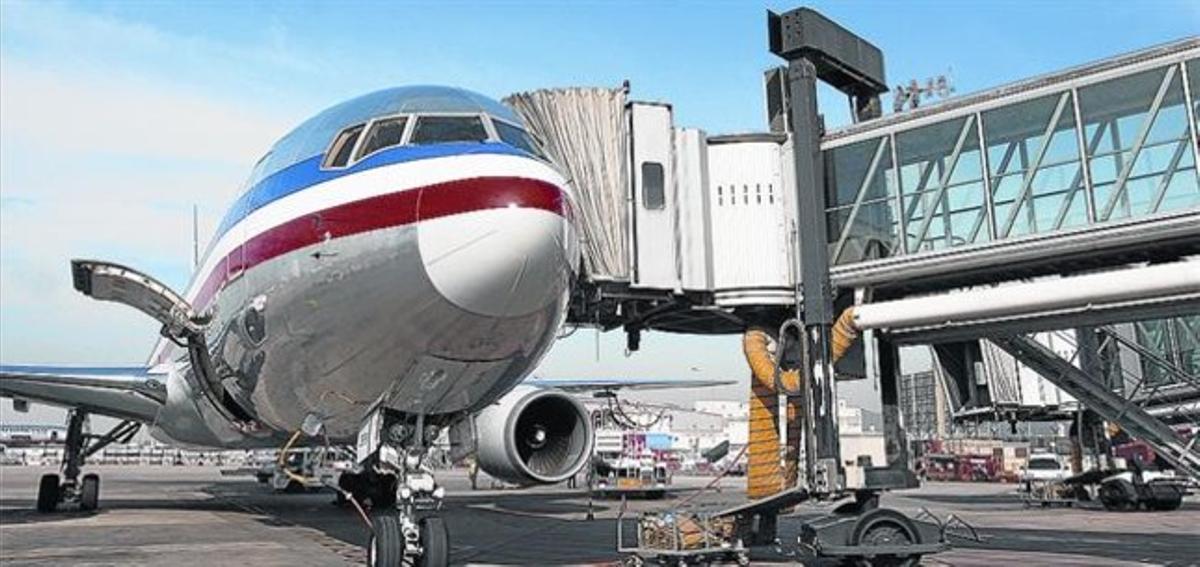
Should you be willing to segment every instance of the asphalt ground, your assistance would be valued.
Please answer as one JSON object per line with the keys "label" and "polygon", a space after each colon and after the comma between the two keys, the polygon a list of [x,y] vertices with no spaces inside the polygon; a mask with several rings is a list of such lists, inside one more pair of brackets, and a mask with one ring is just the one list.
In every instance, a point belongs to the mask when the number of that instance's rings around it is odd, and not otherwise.
{"label": "asphalt ground", "polygon": [[[351,508],[334,506],[332,493],[278,494],[252,478],[223,476],[217,467],[99,466],[86,469],[101,476],[101,508],[89,513],[68,510],[42,515],[33,511],[38,477],[54,469],[38,467],[0,467],[0,562],[4,565],[283,565],[294,566],[362,564],[368,530]],[[977,529],[983,542],[956,541],[952,550],[923,559],[926,565],[990,566],[995,565],[1200,565],[1200,497],[1190,496],[1182,509],[1172,512],[1113,513],[1088,505],[1066,508],[1025,508],[1012,485],[930,483],[916,490],[885,495],[883,504],[913,514],[926,510],[943,521],[953,513]],[[456,470],[438,474],[449,493],[443,515],[451,532],[452,560],[457,564],[549,565],[612,564],[621,559],[616,550],[616,518],[623,504],[615,500],[589,500],[583,492],[558,486],[523,490],[493,489],[485,478],[473,492],[464,471]],[[715,510],[743,501],[742,478],[723,479],[720,492],[692,493],[711,479],[676,477],[675,484],[681,491],[661,500],[628,500],[628,514],[672,508],[691,496],[691,508]],[[828,510],[818,506],[804,506],[781,520],[780,533],[784,541],[794,537],[802,521]],[[794,563],[801,558],[757,547],[751,557],[755,563]]]}

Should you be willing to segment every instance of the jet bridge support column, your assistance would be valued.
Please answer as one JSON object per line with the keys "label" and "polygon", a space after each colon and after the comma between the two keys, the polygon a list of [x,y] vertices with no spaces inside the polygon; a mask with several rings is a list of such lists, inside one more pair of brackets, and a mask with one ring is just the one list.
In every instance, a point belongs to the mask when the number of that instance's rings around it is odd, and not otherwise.
{"label": "jet bridge support column", "polygon": [[801,8],[780,15],[768,14],[768,32],[771,52],[788,61],[786,111],[790,118],[797,211],[796,236],[798,255],[798,317],[803,327],[804,373],[808,376],[809,400],[806,405],[805,474],[809,490],[818,495],[834,494],[843,490],[836,404],[836,384],[830,343],[834,293],[829,276],[824,169],[820,143],[823,127],[817,104],[817,83],[819,79],[842,91],[856,101],[856,109],[865,119],[879,108],[870,102],[888,89],[884,78],[882,51],[811,9]]}
{"label": "jet bridge support column", "polygon": [[815,65],[805,58],[789,61],[788,71],[792,123],[796,129],[793,134],[793,153],[798,205],[797,228],[801,298],[800,319],[803,323],[804,337],[804,367],[810,377],[810,402],[807,408],[809,421],[812,425],[811,436],[806,445],[806,477],[816,493],[835,492],[842,487],[839,453],[838,424],[836,410],[836,382],[833,369],[830,339],[833,319],[826,234],[823,170],[819,147],[820,122],[817,112],[816,89],[817,73]]}
{"label": "jet bridge support column", "polygon": [[[797,213],[795,231],[798,255],[797,318],[803,335],[801,372],[805,375],[804,428],[805,486],[796,490],[803,498],[836,499],[847,495],[840,458],[833,337],[835,288],[831,287],[826,222],[826,191],[820,141],[823,128],[817,105],[817,82],[818,78],[852,97],[859,118],[870,116],[879,106],[870,102],[887,89],[883,74],[882,51],[811,9],[801,8],[780,15],[768,14],[768,30],[771,52],[788,61],[786,102],[769,101],[768,107],[785,108],[790,120]],[[798,544],[820,555],[854,562],[887,563],[915,562],[923,554],[944,550],[944,539],[935,525],[915,521],[894,510],[878,507],[878,490],[886,486],[870,486],[873,468],[867,470],[868,489],[857,491],[855,499],[839,506],[837,512],[803,524]],[[897,443],[888,458],[906,465],[903,436],[900,431],[894,347],[892,351],[886,380]],[[882,467],[885,476],[908,469]]]}
{"label": "jet bridge support column", "polygon": [[878,348],[877,352],[879,369],[882,414],[885,444],[886,468],[890,470],[906,470],[909,466],[909,456],[907,438],[902,421],[899,402],[900,361],[898,347],[891,341],[882,337],[877,339]]}
{"label": "jet bridge support column", "polygon": [[[1107,467],[1109,458],[1108,448],[1103,435],[1103,419],[1095,412],[1085,407],[1080,409],[1075,428],[1075,437],[1072,441],[1071,466],[1073,473],[1078,474],[1085,470],[1085,450],[1090,448],[1095,456],[1094,467]],[[1101,352],[1102,347],[1095,327],[1079,327],[1075,331],[1080,367],[1087,374],[1097,379],[1098,384],[1108,384],[1108,372]]]}

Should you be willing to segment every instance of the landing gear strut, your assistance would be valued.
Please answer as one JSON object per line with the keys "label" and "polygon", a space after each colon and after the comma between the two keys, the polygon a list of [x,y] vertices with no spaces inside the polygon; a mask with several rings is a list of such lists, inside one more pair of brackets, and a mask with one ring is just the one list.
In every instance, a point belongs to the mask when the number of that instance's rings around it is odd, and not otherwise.
{"label": "landing gear strut", "polygon": [[86,458],[112,443],[125,443],[132,439],[142,425],[132,421],[123,421],[103,436],[83,433],[83,426],[88,416],[87,412],[80,410],[71,410],[68,415],[67,432],[62,467],[62,481],[59,475],[54,473],[43,475],[40,480],[37,501],[37,511],[45,513],[54,512],[60,503],[73,502],[78,504],[80,510],[87,511],[95,510],[98,506],[99,488],[99,476],[93,473],[86,474],[80,479],[80,473]]}
{"label": "landing gear strut", "polygon": [[430,470],[424,463],[429,445],[441,430],[436,426],[427,426],[423,416],[414,417],[384,409],[373,413],[360,432],[358,454],[363,468],[384,487],[393,487],[391,503],[387,497],[375,497],[372,533],[368,547],[367,564],[373,567],[390,567],[410,564],[442,567],[449,563],[449,535],[443,519],[432,514],[440,509],[445,490],[437,485]]}

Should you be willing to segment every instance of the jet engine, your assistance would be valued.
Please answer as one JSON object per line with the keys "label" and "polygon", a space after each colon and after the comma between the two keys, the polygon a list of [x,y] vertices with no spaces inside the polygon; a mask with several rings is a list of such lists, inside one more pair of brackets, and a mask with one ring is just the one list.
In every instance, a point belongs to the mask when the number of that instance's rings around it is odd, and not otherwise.
{"label": "jet engine", "polygon": [[523,386],[518,386],[494,404],[487,407],[476,416],[477,457],[480,468],[497,479],[521,485],[557,483],[572,477],[587,463],[592,450],[593,434],[589,412],[576,399],[561,391]]}

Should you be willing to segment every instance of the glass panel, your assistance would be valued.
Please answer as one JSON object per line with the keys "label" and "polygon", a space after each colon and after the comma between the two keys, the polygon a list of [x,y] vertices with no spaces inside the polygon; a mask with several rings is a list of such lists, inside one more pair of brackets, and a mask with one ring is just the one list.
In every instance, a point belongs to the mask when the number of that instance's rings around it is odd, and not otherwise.
{"label": "glass panel", "polygon": [[387,147],[397,146],[401,143],[407,122],[407,117],[399,117],[376,121],[366,137],[362,148],[359,153],[360,158]]}
{"label": "glass panel", "polygon": [[357,125],[346,129],[339,133],[333,144],[327,153],[326,162],[322,167],[342,167],[346,166],[356,143],[365,125]]}
{"label": "glass panel", "polygon": [[[1150,70],[1080,89],[1079,96],[1086,138],[1096,143],[1089,142],[1089,166],[1092,177],[1097,220],[1102,221],[1140,216],[1178,208],[1188,208],[1200,203],[1200,183],[1190,149],[1191,138],[1185,109],[1181,76],[1178,65]],[[1156,108],[1154,103],[1160,91],[1164,95]]]}
{"label": "glass panel", "polygon": [[[853,204],[861,190],[865,191],[863,201],[884,198],[895,194],[894,184],[885,178],[884,172],[891,167],[890,150],[887,137],[864,141],[834,149],[826,152],[825,172],[827,185],[827,204],[832,208]],[[880,157],[874,172],[868,172],[875,161],[876,156]],[[874,173],[868,183],[863,183],[869,173]]]}
{"label": "glass panel", "polygon": [[988,151],[996,234],[1001,238],[1062,229],[1086,223],[1086,202],[1083,192],[1083,176],[1079,166],[1079,152],[1075,126],[1073,105],[1069,93],[1058,93],[999,108],[983,113],[982,117],[985,141]]}
{"label": "glass panel", "polygon": [[896,137],[897,151],[900,164],[900,189],[903,196],[905,224],[909,251],[930,250],[985,241],[989,234],[986,229],[976,230],[976,222],[985,216],[983,176],[977,124],[973,115],[900,133]]}
{"label": "glass panel", "polygon": [[[853,205],[831,210],[827,215],[827,228],[830,245],[831,262],[835,265],[847,264],[892,256],[897,252],[897,231],[895,199],[882,199],[861,204],[851,223],[850,218]],[[848,224],[849,229],[845,236],[840,253],[837,249],[837,244]]]}
{"label": "glass panel", "polygon": [[1200,130],[1200,59],[1193,59],[1186,63],[1189,81],[1188,82],[1193,111],[1193,116],[1197,122],[1197,130]]}
{"label": "glass panel", "polygon": [[487,140],[488,136],[481,120],[478,116],[423,116],[418,118],[412,136],[411,144],[430,144],[454,142],[482,142]]}
{"label": "glass panel", "polygon": [[529,153],[540,156],[542,155],[529,134],[521,128],[502,121],[493,119],[492,122],[500,139],[506,143]]}
{"label": "glass panel", "polygon": [[897,253],[897,218],[895,207],[895,182],[889,138],[883,137],[838,148],[825,152],[826,182],[827,196],[832,207],[827,213],[827,238],[829,245],[833,264],[845,264],[886,257]]}
{"label": "glass panel", "polygon": [[1197,174],[1192,152],[1185,152],[1180,162],[1180,167],[1164,186],[1158,189],[1161,193],[1161,201],[1153,212],[1169,211],[1195,208],[1200,206],[1200,195],[1195,178]]}
{"label": "glass panel", "polygon": [[642,190],[644,207],[648,209],[661,209],[665,206],[664,173],[663,164],[655,162],[643,162],[641,166]]}
{"label": "glass panel", "polygon": [[1178,360],[1181,370],[1193,376],[1200,375],[1200,314],[1175,318],[1175,331],[1179,348],[1178,355]]}
{"label": "glass panel", "polygon": [[[1174,361],[1170,346],[1170,320],[1151,320],[1135,323],[1136,340],[1139,344],[1160,357],[1170,362]],[[1142,373],[1146,380],[1145,386],[1154,386],[1170,381],[1171,377],[1160,363],[1146,357],[1139,357]]]}

